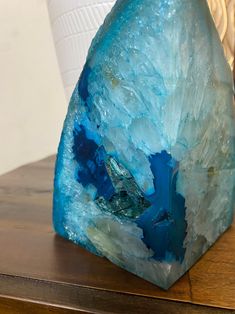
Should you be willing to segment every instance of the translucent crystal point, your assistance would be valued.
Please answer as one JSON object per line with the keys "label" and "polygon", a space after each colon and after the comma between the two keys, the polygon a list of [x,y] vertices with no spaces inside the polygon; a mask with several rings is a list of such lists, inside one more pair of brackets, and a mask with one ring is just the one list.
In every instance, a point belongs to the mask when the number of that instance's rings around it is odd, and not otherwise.
{"label": "translucent crystal point", "polygon": [[186,272],[231,224],[233,215],[235,175],[235,126],[232,101],[232,76],[206,3],[202,0],[118,0],[92,42],[83,71],[71,99],[60,143],[56,166],[53,219],[56,232],[98,255],[106,257],[114,263],[143,278],[167,289]]}

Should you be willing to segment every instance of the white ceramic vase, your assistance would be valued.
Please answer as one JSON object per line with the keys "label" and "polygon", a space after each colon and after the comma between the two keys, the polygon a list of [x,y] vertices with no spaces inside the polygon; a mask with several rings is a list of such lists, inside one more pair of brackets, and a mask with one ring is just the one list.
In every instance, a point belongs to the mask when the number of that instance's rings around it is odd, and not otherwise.
{"label": "white ceramic vase", "polygon": [[102,24],[105,17],[112,7],[115,1],[116,0],[48,0],[48,8],[57,55],[63,82],[67,98],[69,99],[80,74],[85,61],[88,49],[90,45],[91,41],[100,25]]}

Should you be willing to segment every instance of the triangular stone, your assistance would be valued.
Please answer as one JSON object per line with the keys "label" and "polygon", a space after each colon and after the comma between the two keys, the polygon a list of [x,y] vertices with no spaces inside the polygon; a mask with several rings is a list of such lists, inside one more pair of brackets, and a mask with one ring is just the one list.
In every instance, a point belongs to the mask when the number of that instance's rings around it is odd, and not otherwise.
{"label": "triangular stone", "polygon": [[60,143],[56,167],[53,218],[56,232],[95,253],[108,259],[131,272],[166,289],[187,271],[231,224],[233,215],[235,175],[235,128],[232,101],[232,75],[225,59],[221,45],[206,2],[202,0],[119,0],[101,27],[92,43],[83,71],[71,99]]}

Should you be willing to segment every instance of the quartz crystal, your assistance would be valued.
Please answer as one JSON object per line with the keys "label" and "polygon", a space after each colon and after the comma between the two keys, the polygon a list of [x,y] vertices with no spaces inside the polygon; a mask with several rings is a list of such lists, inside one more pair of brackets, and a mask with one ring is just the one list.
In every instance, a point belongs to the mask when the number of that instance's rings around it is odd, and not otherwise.
{"label": "quartz crystal", "polygon": [[81,75],[70,102],[57,157],[54,193],[54,204],[53,219],[56,232],[100,256],[104,256],[117,265],[165,289],[169,287],[188,270],[231,224],[233,216],[235,173],[235,136],[233,106],[232,76],[205,0],[118,0],[93,40]]}

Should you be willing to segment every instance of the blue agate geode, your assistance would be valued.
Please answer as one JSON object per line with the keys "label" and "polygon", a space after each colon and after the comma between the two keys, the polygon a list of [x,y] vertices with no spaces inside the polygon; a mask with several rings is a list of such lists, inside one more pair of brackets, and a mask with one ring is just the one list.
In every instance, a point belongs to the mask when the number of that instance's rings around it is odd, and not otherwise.
{"label": "blue agate geode", "polygon": [[233,215],[235,175],[235,132],[232,99],[232,76],[224,56],[222,48],[205,0],[118,0],[94,39],[83,70],[70,102],[57,157],[54,194],[54,206],[53,219],[56,232],[98,255],[106,257],[114,263],[141,277],[166,289],[182,276],[231,224]]}

